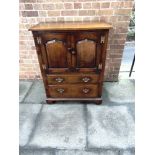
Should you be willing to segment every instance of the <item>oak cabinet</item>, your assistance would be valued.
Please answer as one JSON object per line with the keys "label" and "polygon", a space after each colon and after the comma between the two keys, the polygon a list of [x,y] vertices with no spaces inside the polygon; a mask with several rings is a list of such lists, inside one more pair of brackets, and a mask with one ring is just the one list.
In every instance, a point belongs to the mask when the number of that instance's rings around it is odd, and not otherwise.
{"label": "oak cabinet", "polygon": [[46,101],[49,103],[56,101],[68,101],[72,100],[77,101],[84,101],[95,102],[99,105],[102,101],[102,85],[104,77],[104,73],[106,56],[106,52],[108,37],[109,29],[112,27],[109,24],[100,22],[94,22],[90,23],[82,22],[66,22],[64,23],[41,23],[30,28],[33,34],[34,39],[39,62],[42,75],[47,97]]}

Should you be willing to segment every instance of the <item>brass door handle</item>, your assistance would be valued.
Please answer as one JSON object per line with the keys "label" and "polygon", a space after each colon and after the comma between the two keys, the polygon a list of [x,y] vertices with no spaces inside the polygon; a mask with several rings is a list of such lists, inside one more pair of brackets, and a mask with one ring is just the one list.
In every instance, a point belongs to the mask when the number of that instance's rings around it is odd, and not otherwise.
{"label": "brass door handle", "polygon": [[73,55],[77,54],[76,53],[75,49],[70,47],[69,46],[68,51]]}
{"label": "brass door handle", "polygon": [[54,80],[57,81],[59,83],[63,82],[65,80],[63,78],[59,77],[58,77]]}
{"label": "brass door handle", "polygon": [[62,88],[58,88],[57,91],[58,92],[62,94],[64,91],[64,89]]}
{"label": "brass door handle", "polygon": [[83,91],[83,93],[87,94],[88,92],[89,94],[90,90],[89,88],[85,88],[81,91]]}
{"label": "brass door handle", "polygon": [[91,79],[89,77],[85,77],[81,79],[83,80],[82,81],[86,83],[90,81]]}

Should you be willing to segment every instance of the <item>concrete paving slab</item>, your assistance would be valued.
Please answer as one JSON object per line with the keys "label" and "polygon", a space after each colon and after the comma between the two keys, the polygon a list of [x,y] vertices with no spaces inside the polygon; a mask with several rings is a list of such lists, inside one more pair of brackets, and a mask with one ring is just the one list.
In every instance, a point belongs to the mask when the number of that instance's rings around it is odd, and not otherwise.
{"label": "concrete paving slab", "polygon": [[32,85],[33,82],[31,81],[19,81],[19,102],[22,102],[29,90]]}
{"label": "concrete paving slab", "polygon": [[123,53],[122,62],[121,61],[120,71],[130,71],[130,70],[134,56],[135,52],[135,43],[133,42],[127,42],[129,43],[126,42]]}
{"label": "concrete paving slab", "polygon": [[109,151],[111,150],[103,151],[91,151],[77,150],[60,150],[56,151],[55,155],[118,155],[118,151]]}
{"label": "concrete paving slab", "polygon": [[32,103],[40,103],[45,102],[46,98],[44,87],[43,82],[42,80],[39,80],[35,81],[35,82],[29,93],[25,99],[24,102],[29,103],[29,102]]}
{"label": "concrete paving slab", "polygon": [[75,105],[75,104],[59,104],[55,105],[43,105],[43,107],[42,111],[40,115],[40,119],[36,128],[34,135],[28,145],[32,147],[47,148],[74,149],[80,149],[85,147],[86,145],[86,125],[84,115],[84,106],[79,104]]}
{"label": "concrete paving slab", "polygon": [[28,142],[31,135],[32,131],[33,130],[35,126],[35,122],[38,114],[40,111],[42,105],[40,104],[20,104],[19,109],[19,140],[20,146],[25,146]]}
{"label": "concrete paving slab", "polygon": [[100,148],[109,149],[113,148],[120,149],[134,148],[134,121],[129,110],[127,106],[103,106],[89,105],[87,106],[88,110],[88,147],[91,148]]}
{"label": "concrete paving slab", "polygon": [[123,151],[122,155],[135,155],[135,151],[131,150],[127,150]]}
{"label": "concrete paving slab", "polygon": [[119,72],[119,80],[126,79],[130,79],[134,80],[135,78],[135,72],[132,72],[131,76],[129,78],[129,72]]}
{"label": "concrete paving slab", "polygon": [[106,102],[112,102],[118,104],[116,103],[120,104],[123,104],[131,102],[134,102],[135,100],[135,84],[134,80],[119,80],[119,82],[105,82],[104,84],[103,97],[103,101]]}
{"label": "concrete paving slab", "polygon": [[28,150],[21,150],[19,151],[19,155],[54,155],[56,154],[52,151],[40,150],[30,150],[26,149]]}

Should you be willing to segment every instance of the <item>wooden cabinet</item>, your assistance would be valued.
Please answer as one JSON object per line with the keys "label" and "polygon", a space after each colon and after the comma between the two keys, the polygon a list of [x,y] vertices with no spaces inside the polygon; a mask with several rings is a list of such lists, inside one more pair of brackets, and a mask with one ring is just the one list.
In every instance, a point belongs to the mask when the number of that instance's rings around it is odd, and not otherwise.
{"label": "wooden cabinet", "polygon": [[33,34],[39,62],[42,75],[47,97],[46,101],[49,103],[56,101],[72,101],[70,100],[79,101],[86,101],[95,102],[99,105],[102,101],[102,85],[104,77],[104,72],[106,56],[106,52],[108,37],[109,29],[112,27],[109,24],[101,22],[88,22],[90,23],[82,22],[71,22],[67,23],[41,23],[30,28]]}

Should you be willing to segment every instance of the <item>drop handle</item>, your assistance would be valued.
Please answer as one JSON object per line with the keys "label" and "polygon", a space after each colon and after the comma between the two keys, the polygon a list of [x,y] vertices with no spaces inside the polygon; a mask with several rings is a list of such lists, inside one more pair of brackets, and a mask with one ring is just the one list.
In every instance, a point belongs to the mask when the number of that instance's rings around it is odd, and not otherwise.
{"label": "drop handle", "polygon": [[62,94],[64,91],[64,89],[62,88],[58,88],[57,91],[58,92]]}
{"label": "drop handle", "polygon": [[57,81],[59,83],[63,82],[64,80],[65,79],[59,77],[54,80]]}
{"label": "drop handle", "polygon": [[82,81],[86,83],[90,81],[90,78],[89,77],[85,77],[81,79],[83,80]]}
{"label": "drop handle", "polygon": [[90,89],[89,88],[85,88],[81,91],[85,94],[86,94],[90,92]]}

